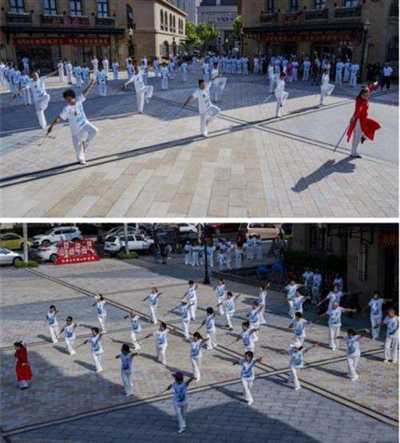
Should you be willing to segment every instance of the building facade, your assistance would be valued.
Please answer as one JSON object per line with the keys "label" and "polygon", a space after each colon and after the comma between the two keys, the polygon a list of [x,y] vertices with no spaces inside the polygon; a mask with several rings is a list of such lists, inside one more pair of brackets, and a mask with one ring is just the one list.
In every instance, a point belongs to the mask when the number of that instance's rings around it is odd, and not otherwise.
{"label": "building facade", "polygon": [[238,15],[238,10],[239,0],[202,0],[199,10],[199,24],[209,24],[214,26],[219,33],[219,38],[216,44],[218,50],[230,50],[234,47],[235,43],[233,39],[233,23]]}
{"label": "building facade", "polygon": [[249,56],[258,53],[269,55],[284,54],[312,55],[316,50],[319,54],[330,54],[338,56],[349,55],[354,60],[362,65],[388,61],[398,63],[398,0],[245,0],[241,0],[240,7],[244,30],[244,50]]}
{"label": "building facade", "polygon": [[134,0],[134,19],[135,23],[134,40],[134,56],[139,59],[145,56],[151,58],[151,57],[166,58],[179,53],[186,38],[186,13],[167,0]]}
{"label": "building facade", "polygon": [[201,1],[202,0],[170,0],[171,4],[172,3],[187,14],[187,20],[197,25],[198,23],[198,9],[200,5]]}
{"label": "building facade", "polygon": [[291,249],[295,251],[304,251],[309,254],[320,258],[321,267],[323,271],[325,259],[331,255],[343,258],[347,265],[345,278],[347,290],[352,293],[360,292],[359,302],[364,306],[375,290],[381,291],[385,298],[392,299],[396,304],[399,296],[399,282],[398,278],[399,260],[399,241],[398,226],[394,224],[315,224],[293,224],[293,237],[291,241]]}

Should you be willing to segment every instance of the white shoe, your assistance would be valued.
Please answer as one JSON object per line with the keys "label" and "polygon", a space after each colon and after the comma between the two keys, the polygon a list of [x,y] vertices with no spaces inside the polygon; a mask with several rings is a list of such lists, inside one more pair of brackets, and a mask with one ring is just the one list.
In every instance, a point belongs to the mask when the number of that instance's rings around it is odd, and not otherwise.
{"label": "white shoe", "polygon": [[254,402],[254,400],[248,400],[247,402],[250,407]]}
{"label": "white shoe", "polygon": [[359,377],[357,374],[356,376],[351,378],[351,381],[356,381],[360,378]]}
{"label": "white shoe", "polygon": [[70,354],[71,356],[76,354],[76,351],[71,351]]}
{"label": "white shoe", "polygon": [[103,371],[103,368],[99,368],[101,369],[96,369],[96,373],[99,373]]}
{"label": "white shoe", "polygon": [[293,389],[295,389],[295,391],[297,391],[301,389],[301,386],[297,386]]}
{"label": "white shoe", "polygon": [[390,360],[386,359],[385,358],[384,363],[388,364],[386,363],[389,363],[389,361]]}
{"label": "white shoe", "polygon": [[80,157],[79,159],[79,163],[82,165],[87,165],[86,159],[84,157]]}
{"label": "white shoe", "polygon": [[184,432],[185,430],[185,428],[182,428],[178,430],[178,434],[180,434]]}

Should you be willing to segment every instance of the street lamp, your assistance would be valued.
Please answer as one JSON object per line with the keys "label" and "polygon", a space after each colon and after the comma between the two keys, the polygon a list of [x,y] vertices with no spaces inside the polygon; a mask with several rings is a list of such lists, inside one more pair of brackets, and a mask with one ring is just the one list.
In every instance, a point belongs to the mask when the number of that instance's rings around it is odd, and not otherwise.
{"label": "street lamp", "polygon": [[203,283],[207,285],[211,284],[210,283],[209,271],[208,266],[208,256],[207,245],[210,234],[210,230],[208,226],[206,224],[202,226],[202,236],[204,251],[204,263],[205,267],[204,274],[204,278]]}
{"label": "street lamp", "polygon": [[367,41],[368,31],[371,24],[368,18],[367,18],[364,23],[363,28],[363,42],[361,59],[360,72],[360,79],[362,82],[363,76],[364,66],[366,61],[367,49]]}

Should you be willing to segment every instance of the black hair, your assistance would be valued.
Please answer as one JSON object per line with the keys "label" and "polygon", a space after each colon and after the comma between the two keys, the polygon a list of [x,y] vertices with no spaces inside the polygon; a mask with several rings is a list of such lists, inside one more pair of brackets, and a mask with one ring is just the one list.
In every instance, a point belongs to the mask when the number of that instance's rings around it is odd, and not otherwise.
{"label": "black hair", "polygon": [[194,283],[194,281],[193,280],[189,280],[188,284],[191,285],[195,284]]}
{"label": "black hair", "polygon": [[160,327],[162,327],[162,329],[166,329],[167,327],[166,323],[161,321],[160,323]]}
{"label": "black hair", "polygon": [[72,89],[66,89],[68,90],[64,91],[63,96],[64,99],[71,98],[76,98],[76,94],[74,90]]}
{"label": "black hair", "polygon": [[91,330],[97,334],[95,335],[98,335],[100,331],[98,327],[92,327]]}
{"label": "black hair", "polygon": [[175,372],[177,373],[173,374],[174,377],[177,382],[183,382],[184,377],[182,372]]}
{"label": "black hair", "polygon": [[356,335],[356,331],[352,328],[349,328],[347,331],[348,334],[353,336]]}
{"label": "black hair", "polygon": [[300,312],[296,312],[295,315],[296,317],[303,318],[303,314]]}
{"label": "black hair", "polygon": [[195,333],[194,331],[193,337],[198,339],[203,340],[203,338],[200,333],[196,331]]}
{"label": "black hair", "polygon": [[206,312],[206,313],[210,315],[214,314],[214,309],[211,307],[207,307]]}
{"label": "black hair", "polygon": [[246,326],[247,328],[251,325],[250,324],[248,320],[246,320],[242,322],[242,326]]}
{"label": "black hair", "polygon": [[357,97],[357,98],[361,98],[362,95],[368,92],[369,92],[369,91],[368,87],[365,87],[364,85],[360,91]]}
{"label": "black hair", "polygon": [[245,356],[249,356],[251,359],[251,361],[254,357],[254,356],[253,352],[249,351],[247,351],[246,353],[245,351]]}
{"label": "black hair", "polygon": [[51,305],[50,304],[49,309],[56,309],[55,305]]}
{"label": "black hair", "polygon": [[73,317],[71,316],[67,316],[66,321],[73,321]]}
{"label": "black hair", "polygon": [[205,80],[203,79],[199,79],[198,83],[199,85],[199,86],[205,83]]}
{"label": "black hair", "polygon": [[125,344],[122,344],[121,348],[121,352],[128,352],[126,353],[130,352],[130,348],[128,344],[124,343]]}

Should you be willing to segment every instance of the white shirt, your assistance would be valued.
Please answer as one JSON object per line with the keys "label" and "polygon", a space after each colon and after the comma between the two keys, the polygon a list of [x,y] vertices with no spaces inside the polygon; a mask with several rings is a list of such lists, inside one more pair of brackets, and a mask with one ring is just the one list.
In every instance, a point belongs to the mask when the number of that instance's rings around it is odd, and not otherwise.
{"label": "white shirt", "polygon": [[91,348],[91,352],[98,354],[100,354],[104,352],[101,344],[101,336],[99,335],[95,335],[97,336],[91,337],[90,336],[89,341]]}
{"label": "white shirt", "polygon": [[299,285],[295,284],[293,285],[290,284],[286,286],[285,289],[287,292],[287,298],[288,300],[292,300],[295,298]]}
{"label": "white shirt", "polygon": [[75,339],[76,337],[74,324],[70,324],[72,325],[65,325],[64,328],[64,337],[68,339]]}
{"label": "white shirt", "polygon": [[340,306],[335,309],[328,311],[329,320],[328,322],[329,326],[334,327],[340,327],[341,325],[341,316],[344,309]]}
{"label": "white shirt", "polygon": [[125,372],[132,372],[132,354],[130,353],[126,353],[128,354],[121,353],[119,357],[120,357],[121,363],[121,370]]}
{"label": "white shirt", "polygon": [[356,336],[350,336],[346,337],[346,351],[347,357],[355,357],[360,356],[360,350],[359,339],[362,338],[358,335],[354,335]]}
{"label": "white shirt", "polygon": [[30,88],[34,102],[38,101],[43,98],[46,94],[46,90],[44,81],[44,77],[38,80],[34,81],[32,79],[29,83],[28,87]]}
{"label": "white shirt", "polygon": [[83,104],[86,99],[82,94],[81,96],[77,97],[75,105],[68,105],[64,108],[59,117],[63,120],[69,122],[71,130],[73,136],[78,134],[82,129],[88,122],[88,120],[84,111]]}
{"label": "white shirt", "polygon": [[211,106],[211,102],[209,90],[209,86],[207,84],[204,89],[202,89],[198,88],[192,95],[192,97],[198,100],[198,103],[199,113],[202,114],[207,112]]}
{"label": "white shirt", "polygon": [[228,298],[226,299],[224,305],[225,303],[225,308],[227,312],[231,315],[233,315],[235,312],[235,302],[233,296],[232,298]]}
{"label": "white shirt", "polygon": [[250,333],[251,330],[249,328],[241,333],[241,337],[243,342],[244,347],[249,350],[253,350],[254,348],[254,337],[253,333]]}
{"label": "white shirt", "polygon": [[167,347],[168,343],[168,330],[160,331],[161,330],[155,332],[155,334],[156,344],[158,348],[162,348]]}
{"label": "white shirt", "polygon": [[300,369],[304,367],[304,357],[303,352],[296,349],[295,347],[291,346],[288,351],[290,358],[290,366],[291,368]]}
{"label": "white shirt", "polygon": [[47,316],[48,325],[54,327],[58,325],[57,318],[56,319],[56,314],[57,313],[48,311]]}
{"label": "white shirt", "polygon": [[384,67],[383,70],[383,75],[386,77],[390,77],[392,75],[393,71],[393,70],[389,65],[388,67]]}
{"label": "white shirt", "polygon": [[191,358],[194,359],[200,359],[202,354],[201,349],[202,341],[201,343],[201,340],[194,341],[194,339],[191,343]]}
{"label": "white shirt", "polygon": [[190,320],[190,312],[189,305],[185,304],[187,305],[181,305],[180,310],[180,312],[182,317],[182,321],[185,322],[189,322]]}
{"label": "white shirt", "polygon": [[383,321],[383,322],[387,327],[386,336],[387,338],[391,338],[398,337],[399,335],[399,319],[397,316],[390,318],[392,317],[387,316]]}
{"label": "white shirt", "polygon": [[107,315],[105,307],[105,303],[107,303],[103,300],[104,301],[98,300],[96,304],[96,311],[98,316],[100,317],[104,317]]}
{"label": "white shirt", "polygon": [[296,320],[296,318],[292,323],[293,327],[293,331],[296,337],[301,337],[305,336],[305,325],[307,324],[307,320],[303,319]]}
{"label": "white shirt", "polygon": [[153,306],[157,306],[159,297],[159,293],[158,292],[154,293],[152,291],[149,296],[149,304]]}
{"label": "white shirt", "polygon": [[215,315],[213,314],[209,314],[211,315],[207,315],[206,320],[206,328],[207,332],[215,332]]}
{"label": "white shirt", "polygon": [[215,290],[217,298],[221,298],[225,296],[226,292],[226,289],[225,284],[221,284],[217,286]]}
{"label": "white shirt", "polygon": [[334,303],[336,303],[340,304],[341,298],[343,297],[343,293],[340,291],[337,292],[331,291],[328,295],[327,297],[329,301],[328,310],[331,310],[333,306]]}
{"label": "white shirt", "polygon": [[370,314],[373,316],[377,317],[381,317],[382,315],[382,307],[384,303],[384,299],[380,298],[377,299],[373,298],[369,301],[368,305],[370,306]]}
{"label": "white shirt", "polygon": [[141,331],[142,329],[140,322],[139,317],[135,316],[136,317],[131,318],[131,327],[133,332],[137,333]]}
{"label": "white shirt", "polygon": [[297,312],[303,312],[303,306],[305,299],[305,297],[303,296],[295,296],[292,301],[293,305],[293,309]]}
{"label": "white shirt", "polygon": [[241,378],[243,378],[249,380],[253,380],[255,377],[254,371],[254,367],[256,363],[255,359],[254,361],[249,362],[243,359],[240,362],[242,368],[241,371]]}

